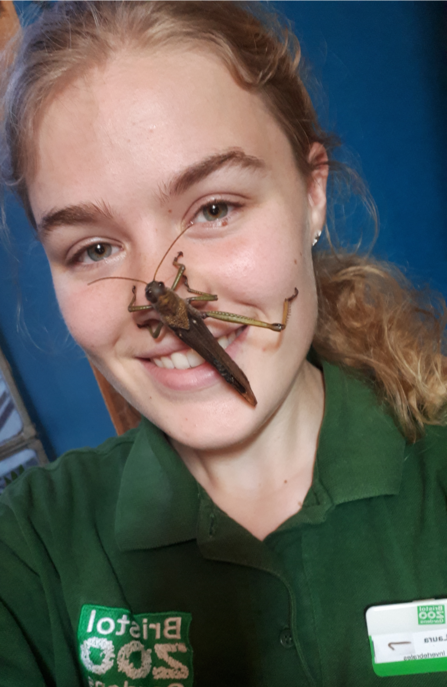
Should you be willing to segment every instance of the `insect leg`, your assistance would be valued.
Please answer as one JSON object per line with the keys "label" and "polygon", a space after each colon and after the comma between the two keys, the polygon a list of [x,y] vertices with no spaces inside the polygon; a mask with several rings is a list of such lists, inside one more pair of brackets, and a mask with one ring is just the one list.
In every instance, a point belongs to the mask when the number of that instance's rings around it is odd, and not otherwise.
{"label": "insect leg", "polygon": [[184,254],[181,252],[179,252],[173,262],[173,265],[178,268],[178,272],[171,289],[174,291],[183,275],[184,283],[188,292],[196,294],[200,297],[192,297],[185,300],[189,303],[193,301],[214,301],[218,299],[217,295],[207,293],[192,289],[189,285],[186,275],[184,274],[186,266],[178,262],[178,258]]}
{"label": "insect leg", "polygon": [[146,305],[141,305],[135,306],[134,304],[136,300],[136,286],[133,286],[132,290],[133,296],[131,301],[128,307],[128,311],[131,312],[135,312],[137,311],[153,309],[153,305],[152,304]]}
{"label": "insect leg", "polygon": [[298,291],[295,287],[295,293],[290,297],[285,299],[283,310],[283,319],[282,323],[269,323],[246,317],[246,316],[220,311],[206,311],[201,313],[203,319],[210,317],[218,320],[241,324],[261,327],[270,329],[279,332],[284,330],[286,326],[290,308],[291,301],[295,299],[298,294]]}
{"label": "insect leg", "polygon": [[186,268],[185,265],[178,263],[178,258],[183,256],[183,252],[179,252],[173,261],[173,264],[178,270],[177,274],[171,287],[171,290],[175,290],[179,284],[180,280],[183,275]]}
{"label": "insect leg", "polygon": [[290,297],[284,300],[283,311],[283,316],[282,323],[285,329],[290,313],[290,304],[298,295],[298,290],[295,286],[294,294]]}
{"label": "insect leg", "polygon": [[[131,301],[128,307],[128,312],[135,312],[137,311],[153,309],[152,304],[139,306],[134,305],[136,298],[136,289],[135,285],[132,289],[133,296]],[[158,337],[163,326],[163,322],[160,321],[154,329],[152,327],[149,323],[137,326],[140,328],[147,328],[154,339],[158,338]]]}
{"label": "insect leg", "polygon": [[139,325],[138,324],[139,328],[147,328],[154,339],[157,339],[160,333],[164,323],[160,321],[154,329],[152,327],[149,323],[144,325]]}
{"label": "insect leg", "polygon": [[246,325],[256,326],[270,329],[279,332],[285,328],[285,325],[280,323],[269,323],[246,317],[246,316],[220,311],[204,311],[206,312],[201,312],[202,318],[205,319],[209,317],[218,320]]}
{"label": "insect leg", "polygon": [[210,294],[196,290],[195,290],[190,287],[185,274],[183,275],[184,283],[186,287],[188,292],[191,293],[197,294],[197,296],[185,299],[189,303],[193,301],[214,301],[218,300],[218,296],[214,294]]}

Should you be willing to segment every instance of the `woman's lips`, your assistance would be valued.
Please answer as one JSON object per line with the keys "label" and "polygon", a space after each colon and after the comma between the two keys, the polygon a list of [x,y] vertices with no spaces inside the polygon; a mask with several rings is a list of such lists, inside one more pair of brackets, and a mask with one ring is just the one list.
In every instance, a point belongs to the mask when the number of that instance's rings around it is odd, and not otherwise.
{"label": "woman's lips", "polygon": [[[159,384],[174,390],[191,390],[195,388],[203,388],[212,385],[222,378],[215,368],[204,360],[197,352],[190,349],[175,352],[168,356],[162,356],[158,358],[138,358],[144,367]],[[247,327],[243,327],[233,331],[230,335],[219,337],[218,342],[224,348],[229,348],[228,352],[234,354],[245,334]]]}
{"label": "woman's lips", "polygon": [[[168,356],[152,357],[151,360],[160,368],[183,370],[197,367],[205,362],[205,359],[194,350],[190,348],[189,349],[175,352]],[[237,332],[235,329],[229,336],[222,336],[217,339],[218,344],[224,349],[231,345],[237,336]]]}

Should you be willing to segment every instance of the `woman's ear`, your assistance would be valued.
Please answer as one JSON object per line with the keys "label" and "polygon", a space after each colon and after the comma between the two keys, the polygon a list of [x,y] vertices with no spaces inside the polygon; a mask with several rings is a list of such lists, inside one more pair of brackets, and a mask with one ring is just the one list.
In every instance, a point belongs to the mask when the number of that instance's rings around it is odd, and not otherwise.
{"label": "woman's ear", "polygon": [[326,191],[329,169],[327,152],[323,145],[319,143],[314,143],[311,148],[309,155],[308,160],[313,170],[309,176],[307,189],[309,206],[309,217],[312,243],[316,242],[321,234],[326,220]]}

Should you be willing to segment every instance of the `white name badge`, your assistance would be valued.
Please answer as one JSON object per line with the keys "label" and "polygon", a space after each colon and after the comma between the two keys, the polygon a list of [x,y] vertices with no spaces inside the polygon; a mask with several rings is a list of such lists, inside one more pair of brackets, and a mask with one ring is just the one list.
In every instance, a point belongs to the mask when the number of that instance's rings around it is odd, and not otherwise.
{"label": "white name badge", "polygon": [[438,599],[371,607],[366,611],[366,620],[372,655],[373,669],[378,676],[404,675],[447,671],[447,616],[446,611],[447,599]]}

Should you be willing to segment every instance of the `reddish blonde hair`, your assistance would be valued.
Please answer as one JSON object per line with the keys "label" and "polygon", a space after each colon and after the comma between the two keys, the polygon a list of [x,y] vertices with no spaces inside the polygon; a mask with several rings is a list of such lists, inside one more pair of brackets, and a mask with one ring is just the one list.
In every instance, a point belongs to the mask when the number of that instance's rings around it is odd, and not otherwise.
{"label": "reddish blonde hair", "polygon": [[[2,160],[3,178],[18,194],[33,225],[35,224],[29,201],[26,181],[33,174],[35,133],[46,106],[56,93],[92,66],[100,64],[120,50],[155,50],[166,45],[183,47],[203,45],[217,54],[240,86],[261,96],[290,141],[298,167],[306,179],[314,171],[308,159],[313,143],[321,143],[329,152],[329,169],[358,185],[359,177],[331,160],[331,152],[337,144],[336,138],[322,131],[303,80],[299,41],[259,3],[134,1],[114,1],[62,2],[43,12],[39,20],[26,30],[3,94],[4,111],[3,124],[6,156]],[[333,251],[316,253],[315,266],[320,308],[314,347],[323,358],[364,373],[390,407],[408,439],[414,441],[421,433],[424,423],[444,423],[447,400],[446,363],[441,351],[445,321],[445,306],[422,305],[420,299],[398,271],[386,264],[368,258]]]}
{"label": "reddish blonde hair", "polygon": [[319,317],[313,346],[324,359],[357,371],[368,378],[383,401],[389,406],[409,441],[416,441],[424,432],[424,424],[445,424],[447,420],[447,360],[443,354],[447,313],[445,302],[441,297],[436,300],[431,292],[421,292],[414,289],[397,268],[389,264],[354,254],[321,254],[315,257],[315,269],[319,299]]}

